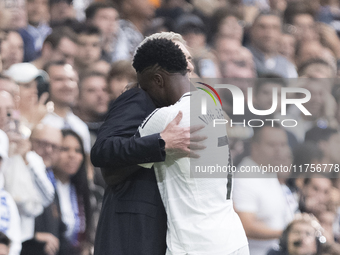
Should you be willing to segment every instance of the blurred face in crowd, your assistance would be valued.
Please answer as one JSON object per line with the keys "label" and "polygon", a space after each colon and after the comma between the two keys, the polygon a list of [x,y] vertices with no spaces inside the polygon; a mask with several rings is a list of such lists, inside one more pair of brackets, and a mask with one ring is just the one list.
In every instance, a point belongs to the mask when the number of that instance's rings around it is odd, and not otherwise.
{"label": "blurred face in crowd", "polygon": [[116,9],[112,8],[103,8],[98,10],[91,21],[91,23],[99,29],[104,36],[105,37],[109,37],[116,34],[118,30],[119,26],[118,22],[119,20],[119,15]]}
{"label": "blurred face in crowd", "polygon": [[11,94],[13,98],[14,98],[16,103],[20,99],[19,94],[19,86],[12,80],[8,79],[4,79],[0,77],[0,91],[2,90],[6,91]]}
{"label": "blurred face in crowd", "polygon": [[183,38],[186,42],[188,46],[188,47],[192,48],[192,52],[195,52],[195,50],[200,50],[205,47],[206,43],[206,37],[204,33],[200,32],[190,32],[182,35]]}
{"label": "blurred face in crowd", "polygon": [[310,224],[306,222],[297,222],[292,225],[292,226],[288,234],[287,244],[288,252],[289,255],[312,255],[316,254],[317,250],[315,231],[314,227]]}
{"label": "blurred face in crowd", "polygon": [[298,42],[299,41],[306,41],[310,42],[313,41],[317,41],[319,38],[318,34],[316,30],[315,22],[312,16],[308,14],[299,14],[301,15],[296,15],[293,20],[293,24],[296,28],[296,31],[295,36]]}
{"label": "blurred face in crowd", "polygon": [[73,7],[73,5],[68,3],[69,2],[65,0],[61,0],[61,1],[55,3],[50,6],[50,20],[54,22],[61,22],[67,19],[73,19],[76,17],[76,13]]}
{"label": "blurred face in crowd", "polygon": [[1,13],[5,13],[6,17],[6,22],[7,20],[9,21],[5,24],[1,24],[0,26],[3,26],[4,29],[11,29],[16,30],[21,28],[25,28],[27,25],[27,17],[26,4],[26,0],[15,0],[17,1],[10,0],[12,1],[1,0],[0,8],[1,10],[2,8]]}
{"label": "blurred face in crowd", "polygon": [[261,51],[266,54],[273,54],[277,53],[278,48],[278,44],[281,33],[281,22],[279,17],[272,15],[265,15],[258,18],[253,25],[251,32],[251,40],[253,45]]}
{"label": "blurred face in crowd", "polygon": [[285,162],[289,151],[287,136],[286,132],[280,128],[262,127],[257,141],[252,141],[252,148],[251,153],[252,157],[257,164],[267,165],[269,164],[273,166],[279,166]]}
{"label": "blurred face in crowd", "polygon": [[65,37],[61,39],[59,45],[55,48],[57,49],[50,49],[49,55],[48,58],[49,61],[65,61],[67,64],[74,65],[75,57],[77,53],[78,47],[78,45],[68,38],[66,37]]}
{"label": "blurred face in crowd", "polygon": [[77,82],[78,78],[76,73],[71,65],[65,64],[67,65],[54,65],[50,66],[48,70],[48,74],[50,78],[50,99],[56,104],[65,107],[70,107],[74,105],[78,97],[79,92]]}
{"label": "blurred face in crowd", "polygon": [[54,168],[56,176],[60,178],[61,177],[65,180],[69,179],[78,172],[79,169],[84,159],[82,152],[80,143],[78,141],[74,136],[70,135],[68,135],[62,139],[62,144],[57,162],[55,168]]}
{"label": "blurred face in crowd", "polygon": [[273,82],[268,82],[259,87],[259,88],[254,96],[254,104],[256,105],[256,109],[263,110],[267,110],[271,108],[272,107],[273,97],[273,89],[276,88],[277,90],[277,101],[276,112],[280,112],[281,106],[281,99],[280,101],[281,95],[281,85]]}
{"label": "blurred face in crowd", "polygon": [[333,56],[333,54],[329,49],[322,46],[320,42],[315,42],[306,41],[301,44],[300,49],[297,56],[296,57],[296,63],[299,65],[307,61],[315,58],[319,58],[323,59],[328,62],[329,58],[330,59],[332,60],[330,62],[334,61],[334,55],[333,57],[329,57],[329,55]]}
{"label": "blurred face in crowd", "polygon": [[9,123],[12,113],[15,108],[13,97],[8,92],[4,91],[0,91],[0,129],[5,130],[5,132],[8,127],[7,126],[8,122]]}
{"label": "blurred face in crowd", "polygon": [[125,88],[129,82],[128,78],[122,75],[120,76],[118,76],[111,79],[109,83],[110,94],[110,98],[111,100],[115,100],[123,93]]}
{"label": "blurred face in crowd", "polygon": [[87,115],[90,119],[84,121],[96,121],[100,120],[107,111],[108,110],[109,96],[107,92],[107,86],[105,77],[99,76],[91,76],[82,81],[80,88],[80,92],[78,104],[80,111]]}
{"label": "blurred face in crowd", "polygon": [[303,197],[305,198],[306,202],[306,207],[313,213],[322,211],[321,208],[325,210],[327,206],[327,205],[330,201],[330,197],[332,189],[332,183],[330,179],[318,176],[310,178],[310,179],[309,183],[305,184],[304,185],[302,191]]}
{"label": "blurred face in crowd", "polygon": [[293,36],[289,34],[282,34],[281,38],[279,41],[279,53],[285,57],[289,60],[293,62],[294,62],[295,56],[296,41],[294,37],[295,36]]}
{"label": "blurred face in crowd", "polygon": [[[4,244],[0,244],[0,255],[8,255],[9,253],[9,247],[8,246]],[[0,161],[0,166],[1,164],[1,159]]]}
{"label": "blurred face in crowd", "polygon": [[[321,78],[334,78],[335,76],[335,72],[329,65],[325,65],[320,63],[316,63],[308,66],[301,74],[301,76],[318,79]],[[323,80],[323,84],[324,82],[328,83],[327,82],[326,80]],[[331,86],[327,86],[329,87],[330,90],[331,88]]]}
{"label": "blurred face in crowd", "polygon": [[220,62],[224,62],[234,57],[236,57],[238,51],[241,46],[240,42],[234,39],[229,38],[225,37],[219,37],[218,39],[217,37],[216,46],[215,44],[216,55]]}
{"label": "blurred face in crowd", "polygon": [[243,36],[243,26],[241,26],[239,20],[234,16],[228,16],[222,21],[220,26],[218,30],[218,36],[223,37],[225,37],[237,40],[237,41],[242,42]]}
{"label": "blurred face in crowd", "polygon": [[31,108],[36,105],[38,101],[38,97],[37,82],[36,80],[32,80],[31,82],[25,83],[19,83],[19,90],[20,100],[19,109],[27,109]]}
{"label": "blurred face in crowd", "polygon": [[95,34],[91,35],[81,34],[78,37],[78,43],[79,41],[76,60],[79,65],[87,67],[91,66],[93,64],[100,59],[101,53],[101,45],[100,36]]}
{"label": "blurred face in crowd", "polygon": [[151,19],[154,15],[155,11],[155,7],[152,4],[150,0],[124,0],[122,8],[124,13],[130,17],[136,17],[146,19]]}
{"label": "blurred face in crowd", "polygon": [[336,164],[339,164],[340,162],[339,156],[340,146],[340,134],[338,133],[334,133],[336,134],[331,135],[329,139],[326,141],[321,141],[320,140],[319,145],[322,150],[324,154],[325,160],[329,161],[324,163]]}
{"label": "blurred face in crowd", "polygon": [[54,166],[59,155],[59,152],[62,140],[62,135],[60,130],[50,126],[41,124],[38,125],[32,132],[31,136],[32,150],[36,152],[40,156],[42,157],[46,167]]}
{"label": "blurred face in crowd", "polygon": [[326,92],[324,87],[319,85],[321,85],[319,81],[309,81],[303,86],[308,90],[309,90],[311,94],[311,98],[308,102],[304,103],[305,108],[312,114],[309,118],[316,119],[320,118],[324,115],[324,111],[326,96]]}
{"label": "blurred face in crowd", "polygon": [[3,64],[3,69],[5,70],[9,68],[12,64],[19,63],[23,62],[24,52],[24,44],[20,34],[14,31],[10,31],[12,32],[9,32],[6,38],[7,39],[3,41],[1,45],[1,53]]}
{"label": "blurred face in crowd", "polygon": [[27,0],[27,9],[28,21],[30,25],[37,27],[40,23],[45,22],[48,20],[49,6],[48,0]]}

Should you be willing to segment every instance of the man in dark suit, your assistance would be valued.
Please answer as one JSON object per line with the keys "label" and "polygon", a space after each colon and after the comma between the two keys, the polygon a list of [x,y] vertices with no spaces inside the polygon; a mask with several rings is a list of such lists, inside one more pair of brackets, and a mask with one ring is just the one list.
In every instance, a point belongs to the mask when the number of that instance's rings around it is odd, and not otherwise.
{"label": "man in dark suit", "polygon": [[[179,157],[187,156],[190,152],[189,146],[190,142],[190,129],[177,126],[183,116],[180,112],[161,134],[155,134],[141,138],[135,134],[142,121],[157,108],[147,93],[136,87],[123,93],[111,106],[107,118],[99,131],[97,140],[91,151],[91,159],[94,165],[102,168],[102,172],[105,179],[110,184],[105,193],[102,208],[97,230],[95,245],[95,255],[109,255],[113,254],[132,255],[164,255],[166,248],[166,214],[162,203],[153,169],[140,168],[137,164],[152,162],[160,162],[165,160],[165,156],[170,153],[174,156]],[[191,141],[200,141],[201,137],[191,135]],[[188,61],[188,70],[192,71],[192,65]]]}

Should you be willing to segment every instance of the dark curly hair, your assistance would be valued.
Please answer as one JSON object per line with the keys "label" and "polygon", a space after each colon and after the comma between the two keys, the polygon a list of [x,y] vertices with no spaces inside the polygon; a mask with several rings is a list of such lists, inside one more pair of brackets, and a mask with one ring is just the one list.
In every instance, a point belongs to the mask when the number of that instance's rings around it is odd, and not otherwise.
{"label": "dark curly hair", "polygon": [[153,39],[147,41],[138,48],[134,57],[133,62],[133,66],[138,73],[143,71],[149,67],[155,66],[156,64],[166,71],[170,73],[180,73],[184,75],[187,71],[187,63],[186,58],[182,50],[175,43],[170,40],[161,38],[163,39]]}

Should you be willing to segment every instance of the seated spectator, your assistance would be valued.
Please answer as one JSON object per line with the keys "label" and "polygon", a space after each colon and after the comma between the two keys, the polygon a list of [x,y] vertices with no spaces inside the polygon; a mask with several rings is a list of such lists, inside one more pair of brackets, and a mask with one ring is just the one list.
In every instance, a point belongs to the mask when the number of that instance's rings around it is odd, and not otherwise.
{"label": "seated spectator", "polygon": [[[234,181],[234,190],[233,197],[235,210],[239,215],[248,238],[250,254],[259,255],[265,255],[269,249],[276,245],[283,230],[293,217],[294,213],[289,206],[281,185],[275,173],[268,173],[264,176],[260,174],[248,172],[236,175]],[[289,150],[286,132],[278,126],[264,126],[255,130],[251,145],[251,156],[244,158],[237,168],[240,169],[245,167],[274,166],[279,166],[286,163]],[[257,178],[261,175],[263,178]]]}
{"label": "seated spectator", "polygon": [[83,27],[77,31],[78,39],[78,49],[77,54],[75,60],[75,68],[79,73],[83,73],[87,69],[88,69],[100,60],[101,54],[101,42],[100,31],[96,27],[92,27],[86,26],[88,27]]}
{"label": "seated spectator", "polygon": [[[17,207],[12,197],[4,188],[4,182],[3,169],[4,171],[3,161],[7,159],[8,157],[9,140],[5,133],[0,129],[0,188],[1,186],[0,195],[1,202],[0,207],[1,214],[0,221],[0,254],[19,255],[21,250],[21,237],[20,218]],[[4,235],[7,235],[11,240],[11,246],[9,247],[9,239]],[[10,250],[8,254],[8,249]],[[2,246],[5,245],[6,247]]]}
{"label": "seated spectator", "polygon": [[305,141],[311,141],[315,143],[321,150],[323,154],[322,164],[340,164],[340,161],[338,153],[340,150],[340,135],[338,131],[338,130],[329,127],[323,128],[317,127],[313,127],[313,128],[306,132],[305,139]]}
{"label": "seated spectator", "polygon": [[[43,254],[53,255],[58,254],[64,254],[57,251],[62,252],[65,245],[65,240],[62,238],[65,231],[65,227],[61,220],[60,211],[58,204],[58,197],[56,193],[54,199],[49,206],[45,208],[42,214],[35,218],[35,229],[34,238],[31,239],[23,243],[21,255],[29,255],[34,254],[38,255]],[[32,145],[32,150],[42,157],[46,168],[45,170],[50,180],[54,180],[52,169],[59,158],[60,148],[61,150],[62,135],[60,130],[50,126],[42,124],[38,124],[33,130],[30,138]]]}
{"label": "seated spectator", "polygon": [[5,70],[9,69],[10,66],[14,64],[23,62],[24,54],[24,44],[22,39],[19,33],[15,31],[10,31],[7,36],[6,39],[2,42],[1,47],[1,52],[3,68]]}
{"label": "seated spectator", "polygon": [[307,41],[302,41],[304,42],[299,43],[297,47],[295,60],[298,67],[299,67],[304,63],[308,61],[310,61],[314,59],[321,59],[327,62],[332,68],[332,69],[336,70],[336,66],[335,57],[333,53],[329,48],[322,46],[320,42],[316,41],[311,42]]}
{"label": "seated spectator", "polygon": [[[318,78],[329,78],[330,82],[331,81],[333,80],[331,79],[336,77],[336,73],[333,66],[329,63],[321,58],[315,58],[302,63],[299,67],[298,71],[299,77]],[[331,91],[332,86],[330,86],[328,91]]]}
{"label": "seated spectator", "polygon": [[304,179],[304,183],[301,192],[300,200],[299,204],[299,208],[301,212],[311,213],[317,217],[317,218],[327,211],[332,209],[333,207],[331,198],[331,194],[333,186],[331,179],[325,177],[325,175],[319,174],[315,174],[311,173]]}
{"label": "seated spectator", "polygon": [[47,74],[43,71],[38,69],[33,65],[29,63],[20,63],[11,66],[5,73],[15,81],[19,86],[19,94],[20,98],[18,110],[20,111],[21,124],[26,126],[27,128],[32,129],[45,115],[47,113],[46,106],[44,105],[48,97],[48,93],[43,94],[38,100],[38,78],[42,78],[47,82],[48,78]]}
{"label": "seated spectator", "polygon": [[97,27],[100,31],[102,35],[102,40],[103,58],[110,62],[114,62],[120,60],[126,60],[130,59],[130,55],[129,50],[127,46],[127,39],[123,33],[120,27],[119,22],[119,14],[116,7],[112,4],[97,2],[93,2],[86,10],[86,19],[87,23]]}
{"label": "seated spectator", "polygon": [[17,108],[19,107],[20,96],[19,95],[19,87],[14,81],[14,80],[7,76],[1,73],[0,74],[0,90],[2,90],[6,91],[11,94],[15,102],[16,109]]}
{"label": "seated spectator", "polygon": [[39,69],[43,69],[48,62],[53,61],[65,61],[69,64],[73,66],[75,57],[77,52],[78,43],[76,34],[68,28],[64,27],[60,27],[54,29],[52,33],[48,36],[46,38],[43,44],[41,52],[41,56],[31,63]]}
{"label": "seated spectator", "polygon": [[2,232],[0,232],[0,255],[9,255],[11,242],[9,238]]}
{"label": "seated spectator", "polygon": [[59,205],[62,219],[66,226],[65,236],[70,245],[68,251],[60,254],[69,254],[76,255],[81,254],[86,250],[90,249],[91,235],[92,220],[91,213],[90,195],[86,172],[86,159],[83,144],[81,139],[73,130],[62,130],[63,138],[59,159],[53,170],[54,172],[55,179],[53,183],[59,198]]}
{"label": "seated spectator", "polygon": [[32,150],[36,152],[43,159],[46,169],[46,171],[51,170],[52,166],[57,162],[58,156],[60,150],[62,137],[61,134],[61,130],[51,126],[39,123],[34,129],[33,128],[30,138],[32,145]]}
{"label": "seated spectator", "polygon": [[133,55],[137,46],[142,42],[145,31],[146,31],[149,20],[154,16],[155,12],[155,8],[151,1],[147,0],[126,0],[122,1],[117,1],[118,9],[121,16],[120,26],[124,35],[127,39],[128,51],[131,59]]}
{"label": "seated spectator", "polygon": [[20,0],[16,1],[1,1],[0,5],[2,13],[8,17],[1,17],[10,22],[4,22],[6,23],[0,25],[5,30],[17,30],[21,28],[25,28],[27,25],[27,23],[26,0]]}
{"label": "seated spectator", "polygon": [[226,37],[232,39],[234,39],[242,44],[243,38],[244,30],[244,24],[243,24],[241,15],[237,12],[229,7],[223,8],[217,8],[211,19],[210,34],[210,41],[215,42],[218,37]]}
{"label": "seated spectator", "polygon": [[284,22],[294,26],[292,30],[296,39],[297,43],[306,42],[319,41],[320,38],[316,28],[315,18],[315,14],[312,9],[308,6],[307,2],[301,1],[292,1],[287,4],[287,7],[284,13]]}
{"label": "seated spectator", "polygon": [[23,39],[24,43],[24,62],[28,62],[32,61],[37,58],[40,54],[41,49],[44,41],[47,36],[53,31],[48,24],[49,18],[49,0],[27,0],[27,11],[28,23],[27,27],[19,31]]}
{"label": "seated spectator", "polygon": [[176,23],[176,32],[182,35],[183,38],[186,42],[189,50],[192,56],[192,61],[195,67],[196,73],[202,78],[215,78],[219,77],[219,73],[217,59],[208,46],[206,42],[207,37],[206,34],[206,28],[202,20],[198,16],[194,15],[184,15],[179,17]]}
{"label": "seated spectator", "polygon": [[50,22],[51,24],[60,23],[68,19],[75,19],[76,17],[76,13],[73,5],[73,1],[71,0],[49,0],[50,8]]}
{"label": "seated spectator", "polygon": [[321,250],[324,250],[323,246],[327,239],[323,235],[323,231],[321,227],[316,218],[308,214],[305,213],[296,215],[294,219],[285,229],[280,239],[280,250],[271,250],[267,255],[304,255],[306,254],[311,255],[324,254]]}
{"label": "seated spectator", "polygon": [[296,42],[296,40],[295,38],[292,34],[288,33],[283,33],[279,41],[279,48],[278,50],[280,54],[286,58],[292,63],[294,64],[295,62]]}
{"label": "seated spectator", "polygon": [[110,71],[109,72],[107,79],[108,83],[108,91],[110,98],[111,102],[115,100],[123,93],[125,88],[128,83],[133,83],[137,82],[137,75],[135,71],[132,66],[131,62],[127,61],[120,61],[113,63]]}
{"label": "seated spectator", "polygon": [[103,121],[108,109],[109,100],[109,96],[107,90],[106,76],[104,74],[92,72],[83,75],[79,82],[79,96],[76,107],[74,109],[75,114],[83,121],[86,123],[92,135],[96,137],[97,132]]}
{"label": "seated spectator", "polygon": [[248,47],[253,54],[256,67],[258,74],[264,74],[269,72],[278,74],[285,78],[296,78],[297,74],[294,65],[285,58],[278,53],[279,48],[277,43],[281,34],[281,26],[282,26],[280,17],[273,13],[262,13],[258,15],[253,24],[251,28],[250,35],[251,44]]}
{"label": "seated spectator", "polygon": [[6,91],[2,90],[0,92],[0,129],[6,132],[11,128],[12,128],[10,125],[12,115],[15,108],[14,100],[11,94]]}
{"label": "seated spectator", "polygon": [[79,95],[78,80],[78,76],[72,66],[62,61],[57,62],[50,62],[46,67],[46,71],[50,77],[49,92],[50,99],[54,106],[54,109],[46,114],[42,121],[42,123],[53,126],[60,129],[70,128],[77,132],[82,137],[86,153],[89,153],[91,148],[89,131],[87,125],[78,117],[73,113],[72,109],[76,104]]}

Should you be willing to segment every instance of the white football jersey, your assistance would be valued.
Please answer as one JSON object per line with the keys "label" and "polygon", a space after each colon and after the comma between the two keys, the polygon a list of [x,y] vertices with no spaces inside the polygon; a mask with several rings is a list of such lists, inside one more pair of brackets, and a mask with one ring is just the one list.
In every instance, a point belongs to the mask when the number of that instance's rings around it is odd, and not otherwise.
{"label": "white football jersey", "polygon": [[[233,209],[233,203],[231,199],[231,178],[226,178],[226,173],[223,178],[214,178],[208,172],[198,176],[205,178],[193,178],[195,170],[205,171],[201,164],[206,164],[225,166],[230,164],[227,134],[225,125],[213,126],[213,120],[224,118],[221,107],[206,96],[205,92],[197,91],[184,94],[178,102],[174,105],[155,110],[143,123],[139,129],[140,136],[144,136],[162,132],[169,123],[175,118],[179,111],[183,111],[183,117],[179,125],[185,127],[202,124],[206,127],[201,131],[208,135],[208,139],[204,141],[206,148],[200,152],[200,159],[185,158],[175,159],[167,154],[165,162],[153,163],[161,196],[166,210],[168,223],[167,240],[167,254],[218,255],[224,255],[229,254],[248,244],[240,219]],[[207,114],[203,116],[200,109],[190,110],[191,107],[199,107],[202,96],[208,100]],[[144,164],[143,167],[151,167],[153,164]]]}

